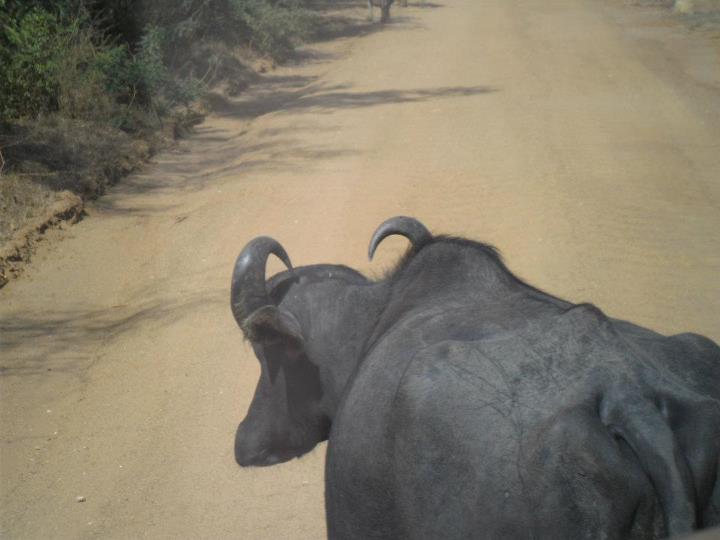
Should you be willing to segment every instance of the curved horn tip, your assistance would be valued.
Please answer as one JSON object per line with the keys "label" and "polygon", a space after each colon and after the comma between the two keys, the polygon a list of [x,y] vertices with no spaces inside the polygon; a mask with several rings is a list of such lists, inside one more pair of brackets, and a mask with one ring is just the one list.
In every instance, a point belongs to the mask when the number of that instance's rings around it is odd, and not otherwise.
{"label": "curved horn tip", "polygon": [[285,250],[274,238],[262,236],[253,239],[245,246],[238,256],[234,267],[231,285],[231,305],[233,314],[238,322],[255,310],[269,303],[265,280],[265,269],[267,260],[270,254],[274,254],[292,271],[292,265],[290,259]]}
{"label": "curved horn tip", "polygon": [[369,258],[371,261],[377,247],[382,240],[388,236],[396,234],[402,235],[409,239],[412,245],[413,249],[418,249],[427,242],[432,239],[432,235],[429,231],[420,221],[415,218],[406,216],[395,216],[384,221],[375,231],[371,239],[368,251]]}
{"label": "curved horn tip", "polygon": [[291,261],[286,251],[280,243],[272,237],[266,236],[260,236],[249,241],[239,254],[236,261],[236,266],[248,264],[251,260],[259,256],[263,259],[263,268],[269,254],[272,254],[279,258],[289,270],[293,269]]}

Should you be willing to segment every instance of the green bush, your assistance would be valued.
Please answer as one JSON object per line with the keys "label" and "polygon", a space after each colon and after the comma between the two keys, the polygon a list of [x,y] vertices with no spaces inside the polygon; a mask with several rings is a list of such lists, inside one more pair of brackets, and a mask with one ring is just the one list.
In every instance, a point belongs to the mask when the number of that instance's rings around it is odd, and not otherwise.
{"label": "green bush", "polygon": [[243,21],[249,30],[249,37],[248,44],[260,52],[279,60],[284,60],[291,54],[297,44],[309,36],[315,17],[307,10],[303,9],[298,2],[289,2],[273,4],[263,0],[232,0],[232,7]]}
{"label": "green bush", "polygon": [[165,62],[166,50],[172,47],[166,30],[156,26],[148,26],[140,42],[138,52],[131,62],[137,78],[137,82],[145,91],[147,95],[147,102],[152,105],[159,114],[164,114],[177,105],[187,105],[201,94],[203,87],[202,82],[193,77],[181,78],[173,75]]}
{"label": "green bush", "polygon": [[187,105],[203,92],[203,79],[221,59],[208,58],[200,44],[221,43],[229,47],[244,45],[277,60],[287,59],[296,45],[310,34],[316,19],[303,5],[302,0],[157,0],[150,2],[130,0],[0,0],[0,115],[5,119],[33,118],[46,113],[58,112],[68,118],[109,123],[130,131],[138,117],[136,110],[145,111],[157,120],[178,106]]}
{"label": "green bush", "polygon": [[[131,53],[129,44],[115,43],[92,23],[86,11],[63,22],[54,14],[37,7],[17,17],[3,16],[4,39],[0,43],[0,60],[5,67],[0,74],[0,111],[5,119],[36,117],[37,115],[56,111],[69,118],[110,123],[124,129],[133,129],[133,122],[139,116],[128,109],[133,108],[148,109],[157,119],[179,105],[186,105],[201,94],[203,84],[191,77],[184,80],[173,76],[165,61],[165,51],[170,48],[167,31],[157,27],[148,27],[137,46],[137,53]],[[0,0],[1,9],[5,0]]]}
{"label": "green bush", "polygon": [[190,50],[199,42],[218,41],[231,45],[247,45],[259,52],[280,59],[286,58],[297,43],[308,37],[314,17],[309,10],[305,9],[301,0],[156,0],[148,3],[137,14],[138,18],[153,26],[164,29],[169,47],[165,51],[166,64],[176,69],[181,67]]}
{"label": "green bush", "polygon": [[127,45],[109,47],[96,57],[95,65],[102,74],[105,92],[113,98],[115,102],[122,105],[113,116],[113,124],[124,129],[132,129],[137,115],[130,109],[141,108],[150,111],[157,118],[168,114],[175,106],[182,105],[186,106],[201,95],[204,85],[197,79],[190,77],[184,79],[173,75],[164,60],[164,51],[167,46],[167,34],[163,29],[156,27],[148,27],[141,39],[136,53],[132,54]]}
{"label": "green bush", "polygon": [[[0,21],[3,32],[0,41],[0,58],[4,68],[0,74],[0,112],[4,119],[31,118],[50,112],[58,112],[71,118],[90,119],[103,119],[111,115],[114,108],[113,98],[106,91],[106,74],[101,68],[104,58],[118,53],[120,49],[113,49],[99,30],[92,25],[84,12],[72,18],[66,18],[36,6],[25,12],[8,10]],[[0,8],[4,7],[5,1],[0,0]]]}
{"label": "green bush", "polygon": [[[57,107],[58,82],[56,76],[58,72],[57,55],[58,46],[63,41],[65,32],[60,26],[55,16],[40,9],[34,9],[19,17],[12,18],[5,12],[0,18],[0,65],[4,66],[0,72],[0,113],[4,119],[36,115],[37,112],[51,110]],[[5,6],[5,0],[0,0],[0,14]]]}
{"label": "green bush", "polygon": [[70,118],[90,121],[109,122],[116,113],[118,106],[114,96],[107,91],[108,86],[107,75],[103,68],[103,63],[108,56],[121,53],[121,49],[109,47],[105,42],[104,36],[92,25],[84,24],[79,20],[74,20],[66,37],[58,48],[55,63],[58,69],[55,77],[57,84],[57,109],[61,115]]}

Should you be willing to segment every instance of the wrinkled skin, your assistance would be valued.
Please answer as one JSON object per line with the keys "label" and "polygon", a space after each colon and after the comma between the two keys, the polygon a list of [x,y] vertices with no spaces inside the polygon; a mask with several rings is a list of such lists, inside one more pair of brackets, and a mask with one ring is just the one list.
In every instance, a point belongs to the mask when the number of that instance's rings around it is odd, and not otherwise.
{"label": "wrinkled skin", "polygon": [[[279,308],[293,317],[304,333],[302,345],[283,336],[282,330],[263,330],[262,324],[271,327],[274,322],[259,322],[253,319],[255,340],[251,340],[254,351],[261,364],[261,376],[247,416],[240,425],[236,434],[235,455],[240,466],[269,465],[300,456],[328,437],[330,420],[337,409],[343,384],[354,367],[352,360],[358,355],[355,336],[347,313],[338,313],[340,307],[352,302],[357,293],[369,284],[368,280],[354,270],[336,265],[318,265],[298,269],[292,274],[285,271],[269,281],[270,298],[278,302]],[[322,313],[321,318],[313,314]]]}
{"label": "wrinkled skin", "polygon": [[695,333],[666,337],[628,322],[611,319],[591,304],[574,305],[537,290],[513,276],[490,247],[465,240],[441,237],[416,240],[408,255],[387,278],[371,282],[350,268],[327,265],[304,267],[280,274],[268,281],[268,304],[237,316],[260,361],[262,372],[256,395],[236,437],[236,458],[241,465],[271,465],[302,454],[329,437],[326,467],[326,509],[330,539],[541,538],[611,538],[654,539],[720,525],[720,347]]}

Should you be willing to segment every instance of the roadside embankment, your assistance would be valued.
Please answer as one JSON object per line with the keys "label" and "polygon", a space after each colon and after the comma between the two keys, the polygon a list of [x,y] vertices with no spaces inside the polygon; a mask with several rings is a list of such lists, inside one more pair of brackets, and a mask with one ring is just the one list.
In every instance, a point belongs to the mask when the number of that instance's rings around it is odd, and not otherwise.
{"label": "roadside embankment", "polygon": [[0,63],[5,67],[0,76],[0,288],[23,269],[45,231],[64,223],[73,223],[82,218],[84,204],[103,195],[108,188],[138,169],[154,155],[204,119],[215,101],[240,94],[280,63],[297,58],[296,47],[304,41],[330,39],[359,30],[363,23],[347,13],[359,5],[359,0],[304,0],[288,4],[259,0],[209,0],[199,5],[160,1],[144,6],[110,2],[77,6],[69,0],[49,4],[30,0],[0,0]]}

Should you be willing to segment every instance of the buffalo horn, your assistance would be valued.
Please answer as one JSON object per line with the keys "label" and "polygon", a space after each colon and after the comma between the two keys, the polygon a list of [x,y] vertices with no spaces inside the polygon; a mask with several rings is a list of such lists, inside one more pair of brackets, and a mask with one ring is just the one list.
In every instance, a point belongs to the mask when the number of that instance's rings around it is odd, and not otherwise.
{"label": "buffalo horn", "polygon": [[272,303],[268,295],[265,282],[266,263],[270,254],[276,255],[292,271],[292,264],[284,248],[273,238],[262,236],[251,240],[240,253],[236,261],[232,277],[231,292],[231,307],[233,315],[239,325],[247,317],[256,310]]}
{"label": "buffalo horn", "polygon": [[368,252],[369,259],[372,260],[375,251],[381,241],[388,236],[396,234],[404,236],[409,239],[414,250],[417,250],[432,238],[431,234],[424,225],[414,218],[402,216],[398,216],[389,219],[382,223],[376,230],[371,239]]}

